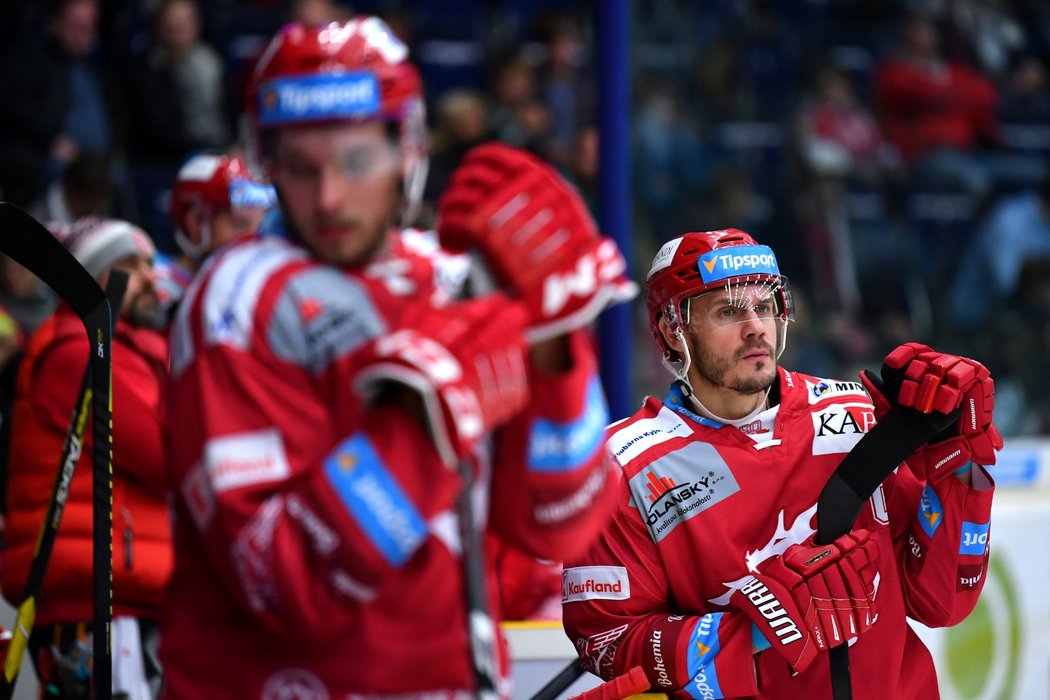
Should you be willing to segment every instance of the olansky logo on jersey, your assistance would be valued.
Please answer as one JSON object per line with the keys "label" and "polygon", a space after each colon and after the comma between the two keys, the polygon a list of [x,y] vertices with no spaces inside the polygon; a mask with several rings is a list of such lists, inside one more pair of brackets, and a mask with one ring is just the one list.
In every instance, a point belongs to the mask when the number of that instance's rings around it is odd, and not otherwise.
{"label": "olansky logo on jersey", "polygon": [[811,414],[814,427],[813,454],[819,455],[849,452],[861,438],[875,423],[874,409],[868,404],[836,404],[828,407],[822,411]]}
{"label": "olansky logo on jersey", "polygon": [[[653,538],[657,543],[668,535],[676,526],[739,491],[739,485],[728,466],[711,445],[704,443],[692,443],[657,460],[629,480],[631,492]],[[707,469],[697,468],[701,463],[710,465]]]}
{"label": "olansky logo on jersey", "polygon": [[806,380],[806,384],[808,389],[807,396],[809,404],[814,404],[829,398],[849,395],[867,398],[867,394],[861,383],[849,381],[837,381],[823,379],[815,383]]}
{"label": "olansky logo on jersey", "polygon": [[563,603],[600,599],[611,600],[624,600],[630,598],[630,584],[626,568],[615,566],[584,566],[563,569],[563,590],[562,599]]}

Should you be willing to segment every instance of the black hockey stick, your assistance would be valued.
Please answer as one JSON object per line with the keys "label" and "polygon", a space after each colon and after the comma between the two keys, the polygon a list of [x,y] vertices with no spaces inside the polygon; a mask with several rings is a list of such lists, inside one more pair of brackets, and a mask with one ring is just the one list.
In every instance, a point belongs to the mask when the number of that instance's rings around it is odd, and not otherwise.
{"label": "black hockey stick", "polygon": [[[818,498],[816,544],[827,544],[850,531],[864,505],[879,486],[899,464],[932,438],[958,420],[959,410],[947,415],[939,412],[923,413],[909,407],[895,406],[871,428],[846,456],[829,479]],[[829,650],[833,700],[850,700],[852,696],[848,646],[844,644]]]}
{"label": "black hockey stick", "polygon": [[473,466],[468,460],[461,460],[460,469],[463,485],[457,504],[457,514],[461,543],[461,568],[463,574],[467,608],[466,624],[475,683],[475,697],[484,700],[494,700],[499,696],[497,675],[495,647],[495,623],[488,609],[482,543],[472,501],[472,486],[475,482]]}
{"label": "black hockey stick", "polygon": [[[59,475],[37,544],[30,576],[39,568],[37,590],[27,589],[27,596],[20,606],[12,640],[0,679],[0,690],[5,698],[10,697],[35,615],[36,598],[46,569],[46,559],[37,564],[45,548],[49,556],[68,492],[68,484],[79,453],[86,420],[87,406],[91,406],[93,418],[93,673],[94,699],[101,700],[112,697],[111,619],[112,615],[111,407],[111,361],[112,315],[107,296],[95,280],[46,228],[22,210],[8,203],[0,202],[0,251],[23,265],[54,290],[73,310],[84,324],[91,349],[90,360],[74,411],[72,426],[64,446]],[[114,292],[122,298],[127,277],[111,274]]]}

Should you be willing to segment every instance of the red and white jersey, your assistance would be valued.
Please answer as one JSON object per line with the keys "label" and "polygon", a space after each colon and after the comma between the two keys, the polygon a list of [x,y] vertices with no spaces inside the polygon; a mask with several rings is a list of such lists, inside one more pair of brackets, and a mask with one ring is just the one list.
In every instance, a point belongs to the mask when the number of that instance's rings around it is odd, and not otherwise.
{"label": "red and white jersey", "polygon": [[[748,697],[819,700],[831,698],[829,663],[825,654],[795,678],[782,656],[769,650],[754,654],[750,618],[728,605],[732,594],[760,563],[815,533],[817,496],[841,460],[875,422],[873,406],[860,383],[827,380],[779,370],[780,402],[770,434],[756,435],[692,414],[676,387],[664,403],[650,397],[637,414],[609,428],[606,453],[623,471],[616,514],[585,555],[566,562],[563,574],[563,616],[566,630],[587,666],[606,679],[642,665],[653,687],[675,698],[735,698]],[[910,617],[932,627],[956,624],[974,608],[984,580],[993,485],[982,468],[974,469],[975,489],[949,477],[933,487],[920,484],[903,464],[873,495],[854,526],[869,530],[881,549],[876,598],[879,608],[876,624],[849,648],[854,699],[937,698],[937,682],[931,656],[905,620]]]}
{"label": "red and white jersey", "polygon": [[[278,237],[248,238],[222,251],[197,277],[179,308],[172,329],[172,385],[168,423],[170,488],[176,494],[175,569],[161,625],[167,698],[228,698],[473,697],[455,505],[461,479],[441,462],[424,427],[393,405],[365,406],[353,391],[355,350],[392,331],[408,304],[445,304],[467,269],[416,233],[396,234],[392,253],[362,269],[344,270],[318,263],[297,246]],[[485,443],[491,458],[476,460],[481,485],[475,495],[492,533],[533,555],[555,559],[577,553],[608,515],[614,480],[600,457],[607,412],[589,339],[578,332],[570,338],[574,368],[557,376],[531,377],[531,406]]]}

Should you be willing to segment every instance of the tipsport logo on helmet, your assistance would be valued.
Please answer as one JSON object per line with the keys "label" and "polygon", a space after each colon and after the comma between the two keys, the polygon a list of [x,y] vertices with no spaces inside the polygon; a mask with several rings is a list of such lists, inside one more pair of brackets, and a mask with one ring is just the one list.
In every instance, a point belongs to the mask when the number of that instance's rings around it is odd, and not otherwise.
{"label": "tipsport logo on helmet", "polygon": [[750,245],[717,249],[704,254],[698,258],[698,267],[703,283],[711,283],[742,275],[765,274],[779,276],[780,274],[775,255],[770,247],[762,245]]}
{"label": "tipsport logo on helmet", "polygon": [[365,71],[344,73],[285,77],[266,82],[260,88],[259,100],[260,124],[264,127],[304,121],[320,121],[334,119],[363,119],[379,114],[381,104],[378,80],[373,73]]}
{"label": "tipsport logo on helmet", "polygon": [[243,179],[236,179],[231,181],[229,188],[230,207],[237,209],[244,208],[250,209],[254,208],[266,209],[276,202],[276,194],[272,186],[262,184]]}

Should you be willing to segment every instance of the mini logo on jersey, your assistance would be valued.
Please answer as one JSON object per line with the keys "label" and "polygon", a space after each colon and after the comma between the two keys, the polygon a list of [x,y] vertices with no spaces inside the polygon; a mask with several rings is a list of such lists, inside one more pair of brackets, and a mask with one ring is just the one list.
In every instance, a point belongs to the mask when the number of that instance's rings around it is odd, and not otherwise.
{"label": "mini logo on jersey", "polygon": [[964,521],[962,525],[962,530],[960,540],[960,554],[969,555],[983,556],[987,550],[989,533],[990,527],[990,523],[976,523]]}
{"label": "mini logo on jersey", "polygon": [[927,535],[932,538],[942,522],[943,516],[943,508],[935,491],[929,485],[925,486],[921,496],[918,514],[918,519],[920,526]]}
{"label": "mini logo on jersey", "polygon": [[563,603],[597,599],[614,600],[630,599],[630,584],[626,568],[613,566],[583,566],[563,569],[563,590],[562,599]]}
{"label": "mini logo on jersey", "polygon": [[857,396],[865,399],[869,397],[860,382],[825,380],[815,382],[805,381],[809,389],[808,396],[808,401],[811,405],[833,397],[848,396]]}

